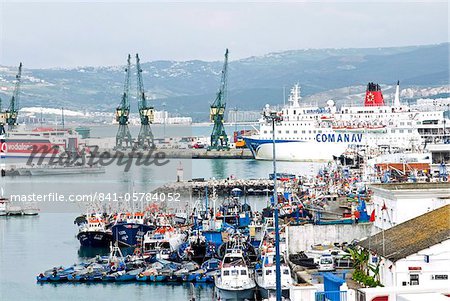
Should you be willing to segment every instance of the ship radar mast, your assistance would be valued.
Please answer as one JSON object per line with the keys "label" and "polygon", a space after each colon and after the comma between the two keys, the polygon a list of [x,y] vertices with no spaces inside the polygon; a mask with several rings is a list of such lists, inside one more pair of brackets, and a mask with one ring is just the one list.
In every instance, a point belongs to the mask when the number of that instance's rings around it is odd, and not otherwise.
{"label": "ship radar mast", "polygon": [[298,107],[300,106],[299,102],[301,98],[300,93],[300,87],[298,83],[296,84],[295,84],[293,88],[292,88],[290,92],[291,92],[289,98],[289,102],[290,102],[292,107]]}

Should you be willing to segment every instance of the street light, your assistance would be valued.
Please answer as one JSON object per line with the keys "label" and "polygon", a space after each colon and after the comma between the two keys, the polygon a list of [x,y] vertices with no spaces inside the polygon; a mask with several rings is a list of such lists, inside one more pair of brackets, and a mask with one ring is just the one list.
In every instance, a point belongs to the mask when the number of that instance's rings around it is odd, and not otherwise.
{"label": "street light", "polygon": [[164,102],[162,103],[163,109],[163,137],[165,142],[166,134],[166,108],[165,110],[166,106],[166,103]]}
{"label": "street light", "polygon": [[273,156],[273,162],[274,184],[274,190],[273,194],[274,202],[273,206],[274,206],[275,233],[275,246],[276,268],[276,300],[281,301],[282,296],[281,279],[281,273],[280,264],[281,266],[280,257],[280,237],[279,233],[278,208],[277,180],[276,163],[276,157],[275,130],[275,124],[282,121],[282,116],[278,115],[277,111],[271,111],[269,105],[267,104],[264,111],[263,116],[267,122],[272,123],[272,136],[273,148],[272,152]]}

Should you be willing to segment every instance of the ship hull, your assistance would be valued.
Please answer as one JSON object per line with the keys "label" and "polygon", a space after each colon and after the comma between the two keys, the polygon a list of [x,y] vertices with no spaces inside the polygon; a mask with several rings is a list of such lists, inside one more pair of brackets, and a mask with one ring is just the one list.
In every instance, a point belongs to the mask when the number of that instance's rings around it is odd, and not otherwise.
{"label": "ship hull", "polygon": [[117,224],[112,227],[112,231],[114,240],[118,241],[121,245],[133,247],[142,242],[144,234],[155,229],[155,226],[151,225],[147,225],[131,223],[123,223],[121,224]]}
{"label": "ship hull", "polygon": [[108,247],[112,241],[112,237],[111,233],[104,232],[98,231],[84,231],[78,233],[77,238],[80,242],[81,246],[92,247]]}
{"label": "ship hull", "polygon": [[[262,299],[270,299],[268,298],[276,295],[276,288],[274,287],[265,287],[258,285],[258,291]],[[282,288],[282,296],[285,298],[289,298],[289,288]]]}
{"label": "ship hull", "polygon": [[238,290],[226,289],[222,287],[217,287],[216,285],[217,293],[219,300],[252,300],[254,299],[255,291],[255,287],[251,288]]}
{"label": "ship hull", "polygon": [[[276,159],[280,161],[302,161],[325,162],[333,159],[333,156],[339,156],[344,153],[348,146],[347,143],[330,142],[326,143],[299,141],[281,140],[275,140],[276,150]],[[244,138],[255,159],[260,160],[273,160],[273,140],[265,140],[253,138]]]}

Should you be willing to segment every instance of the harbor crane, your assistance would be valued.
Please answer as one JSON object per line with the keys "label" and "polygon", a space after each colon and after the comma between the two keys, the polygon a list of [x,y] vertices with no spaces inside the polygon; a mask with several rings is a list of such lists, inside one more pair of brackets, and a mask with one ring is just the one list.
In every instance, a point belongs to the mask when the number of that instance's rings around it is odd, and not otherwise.
{"label": "harbor crane", "polygon": [[[125,70],[126,75],[125,77],[124,88],[122,97],[121,102],[116,109],[116,120],[119,124],[119,128],[116,137],[116,149],[120,148],[126,148],[131,147],[132,142],[132,138],[128,126],[129,121],[130,105],[129,99],[130,81],[130,76],[131,62],[130,64],[131,57],[128,53],[127,66]],[[123,145],[125,142],[125,147]]]}
{"label": "harbor crane", "polygon": [[213,103],[210,107],[210,120],[214,123],[213,130],[211,136],[211,144],[208,150],[228,150],[229,148],[227,135],[225,131],[224,124],[224,115],[226,107],[227,89],[227,83],[228,61],[228,49],[226,49],[224,63],[221,76],[221,80],[219,90]]}
{"label": "harbor crane", "polygon": [[138,137],[138,147],[142,149],[154,148],[154,137],[150,127],[150,125],[154,120],[154,107],[148,105],[144,89],[142,75],[142,70],[140,64],[140,60],[138,54],[136,54],[137,81],[137,89],[138,107],[140,118],[141,125],[140,130]]}
{"label": "harbor crane", "polygon": [[19,108],[19,101],[20,91],[21,81],[22,67],[22,63],[20,63],[16,77],[15,85],[12,97],[11,98],[10,104],[8,109],[4,112],[6,124],[8,124],[8,128],[9,130],[13,129],[18,125],[17,121]]}
{"label": "harbor crane", "polygon": [[6,116],[6,113],[2,111],[2,100],[0,96],[0,135],[6,134],[5,133]]}

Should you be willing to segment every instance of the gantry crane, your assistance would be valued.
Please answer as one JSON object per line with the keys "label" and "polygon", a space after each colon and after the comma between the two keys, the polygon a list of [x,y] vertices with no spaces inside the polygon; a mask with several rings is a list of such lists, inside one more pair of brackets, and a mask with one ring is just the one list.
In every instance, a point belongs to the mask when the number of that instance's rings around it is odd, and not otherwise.
{"label": "gantry crane", "polygon": [[125,148],[131,147],[132,142],[132,138],[128,126],[129,121],[130,105],[129,99],[130,81],[131,57],[129,53],[127,61],[127,66],[125,70],[126,75],[125,77],[124,88],[122,97],[120,105],[116,109],[116,120],[119,124],[119,128],[116,137],[116,148],[124,148],[123,143],[125,143]]}
{"label": "gantry crane", "polygon": [[138,147],[143,149],[152,148],[154,147],[153,138],[154,140],[153,134],[151,130],[150,125],[154,120],[154,108],[148,105],[144,89],[142,77],[142,70],[140,64],[140,60],[138,54],[136,54],[137,83],[137,89],[138,107],[140,118],[141,126],[140,131],[138,137]]}
{"label": "gantry crane", "polygon": [[19,64],[18,72],[16,76],[15,87],[11,99],[9,107],[5,112],[6,125],[7,124],[8,124],[8,128],[9,130],[13,129],[17,126],[17,122],[19,107],[19,106],[20,87],[21,83],[22,63]]}
{"label": "gantry crane", "polygon": [[228,59],[228,49],[226,49],[224,63],[221,76],[221,80],[219,90],[213,103],[210,108],[210,118],[212,122],[214,122],[213,130],[211,136],[211,144],[209,149],[216,150],[229,150],[228,139],[227,134],[226,134],[223,122],[224,122],[224,115],[226,106],[227,90],[227,81]]}

